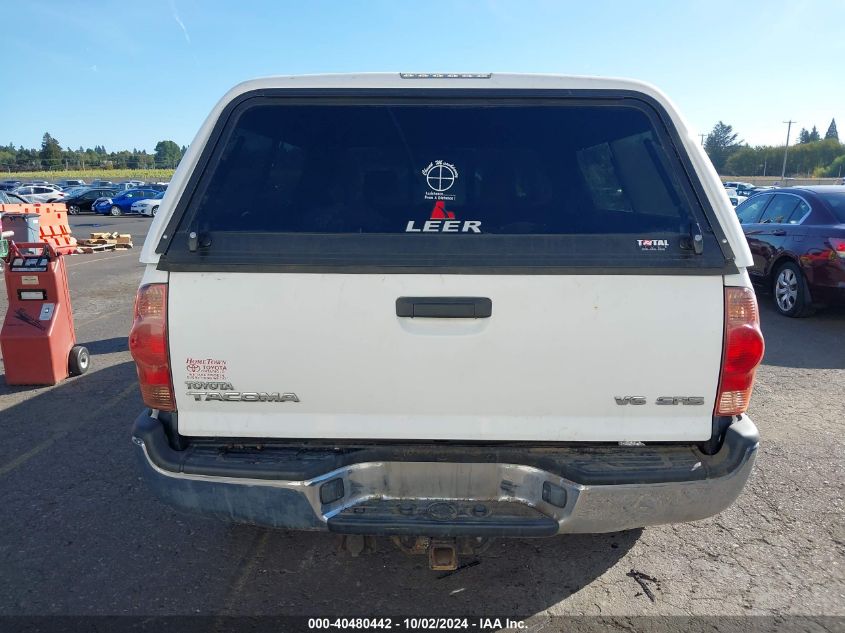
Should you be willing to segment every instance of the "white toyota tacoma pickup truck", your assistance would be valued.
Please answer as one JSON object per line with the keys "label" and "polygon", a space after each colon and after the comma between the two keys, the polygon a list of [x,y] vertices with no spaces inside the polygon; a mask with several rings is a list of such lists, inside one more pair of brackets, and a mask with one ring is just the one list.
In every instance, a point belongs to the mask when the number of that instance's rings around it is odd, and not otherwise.
{"label": "white toyota tacoma pickup truck", "polygon": [[745,413],[764,346],[747,268],[753,262],[735,214],[714,169],[668,98],[649,85],[622,79],[495,74],[373,74],[276,77],[236,85],[213,109],[175,173],[140,255],[146,267],[137,298],[130,343],[147,409],[137,418],[132,435],[146,478],[161,498],[178,507],[257,525],[358,535],[388,535],[448,549],[457,539],[601,532],[706,518],[732,504],[749,476],[758,446],[758,431]]}

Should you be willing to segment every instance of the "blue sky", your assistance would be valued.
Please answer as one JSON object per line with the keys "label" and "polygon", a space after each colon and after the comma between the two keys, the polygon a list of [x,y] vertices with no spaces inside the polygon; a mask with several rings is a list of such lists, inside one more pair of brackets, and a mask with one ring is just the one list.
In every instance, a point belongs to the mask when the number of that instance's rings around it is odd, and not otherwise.
{"label": "blue sky", "polygon": [[809,129],[815,123],[823,134],[834,116],[845,141],[845,1],[716,0],[638,1],[582,0],[392,1],[240,0],[53,1],[29,0],[8,5],[4,13],[15,25],[0,38],[0,56],[6,79],[0,100],[0,142],[36,147],[47,130],[65,147],[104,145],[110,150],[153,147],[164,138],[188,145],[211,107],[229,87],[247,78],[274,74],[367,71],[498,71],[625,76],[651,81],[668,93],[695,128],[706,133],[719,118],[730,124],[750,144],[782,144],[788,117]]}

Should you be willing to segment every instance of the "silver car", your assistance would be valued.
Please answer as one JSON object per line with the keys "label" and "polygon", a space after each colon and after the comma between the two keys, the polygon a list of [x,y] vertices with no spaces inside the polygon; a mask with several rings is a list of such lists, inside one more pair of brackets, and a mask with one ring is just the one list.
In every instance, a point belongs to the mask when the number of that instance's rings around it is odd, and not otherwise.
{"label": "silver car", "polygon": [[12,192],[32,203],[44,203],[50,200],[63,198],[67,195],[58,186],[47,184],[36,184],[34,185],[24,185],[17,188]]}

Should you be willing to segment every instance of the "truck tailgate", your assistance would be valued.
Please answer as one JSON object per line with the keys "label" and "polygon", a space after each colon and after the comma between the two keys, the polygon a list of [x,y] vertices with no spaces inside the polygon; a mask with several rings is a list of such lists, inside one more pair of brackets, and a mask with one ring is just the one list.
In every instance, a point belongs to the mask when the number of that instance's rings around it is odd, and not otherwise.
{"label": "truck tailgate", "polygon": [[[589,275],[456,275],[175,273],[170,273],[170,351],[180,430],[183,435],[235,437],[571,441],[701,441],[710,437],[722,348],[723,279],[719,276]],[[414,318],[397,316],[396,298],[405,297],[475,297],[491,299],[490,318]],[[656,404],[657,398],[702,398],[701,404]],[[645,397],[645,404],[637,404],[633,397]]]}

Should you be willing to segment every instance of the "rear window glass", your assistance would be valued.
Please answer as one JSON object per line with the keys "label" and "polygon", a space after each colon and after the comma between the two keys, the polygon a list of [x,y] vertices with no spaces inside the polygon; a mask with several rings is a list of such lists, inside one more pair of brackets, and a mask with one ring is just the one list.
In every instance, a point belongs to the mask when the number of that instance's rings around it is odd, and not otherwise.
{"label": "rear window glass", "polygon": [[817,193],[821,199],[825,201],[832,210],[838,222],[845,224],[845,189],[841,192]]}
{"label": "rear window glass", "polygon": [[467,238],[481,234],[643,234],[686,231],[693,214],[677,176],[677,166],[643,109],[625,106],[521,105],[305,105],[271,104],[248,106],[228,128],[212,167],[203,175],[188,211],[192,222],[205,231],[340,234],[460,234]]}
{"label": "rear window glass", "polygon": [[772,223],[779,224],[786,223],[789,218],[801,200],[795,196],[782,194],[774,195],[774,200],[768,205],[758,223],[765,224]]}

